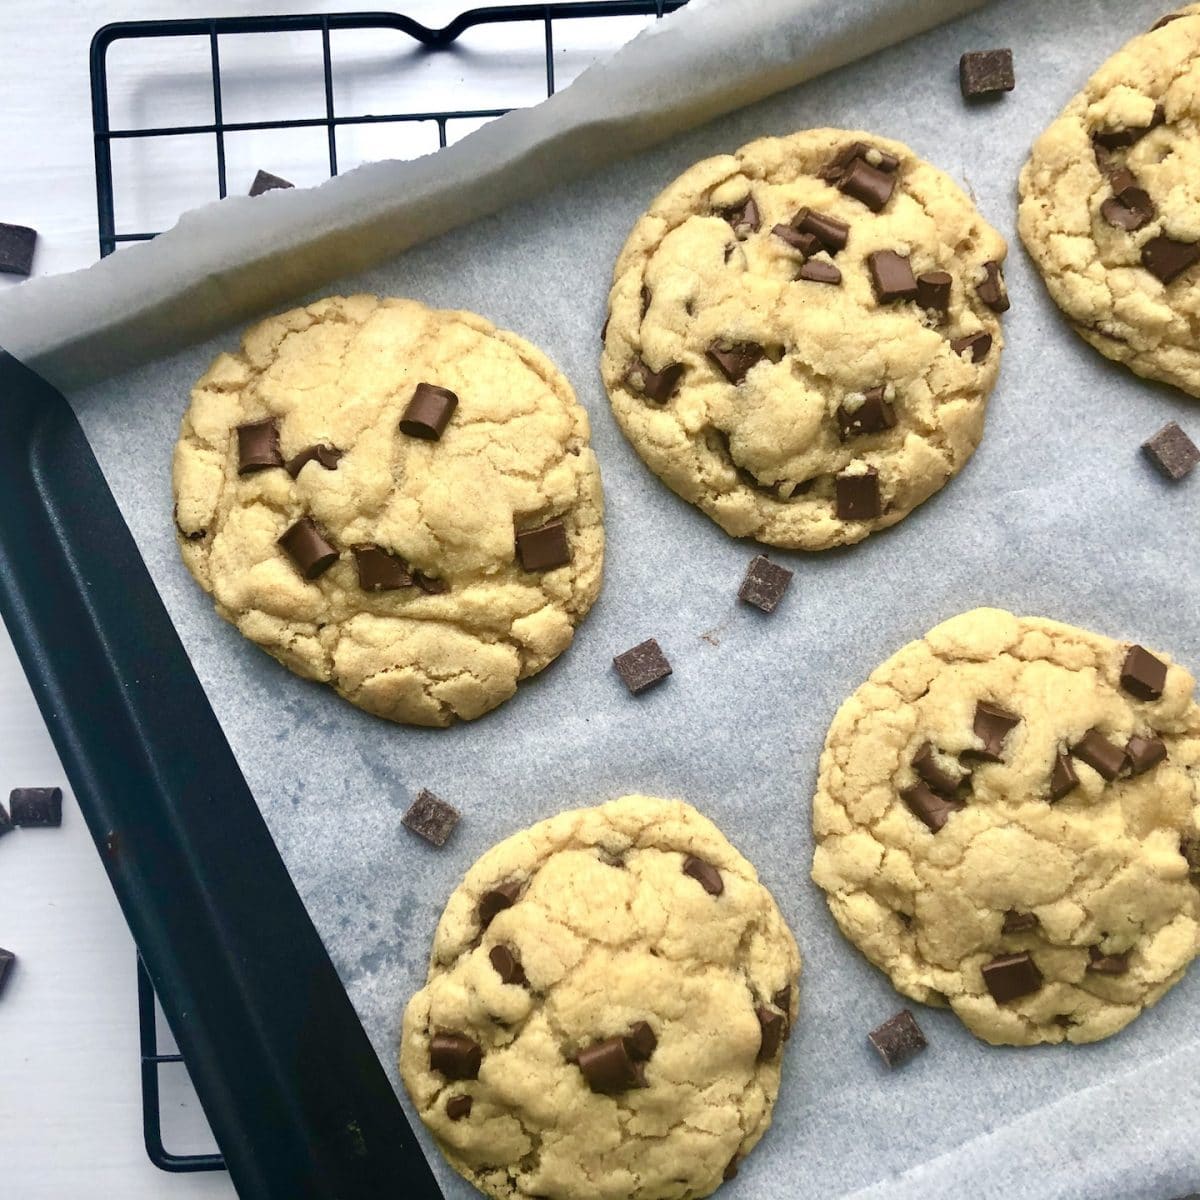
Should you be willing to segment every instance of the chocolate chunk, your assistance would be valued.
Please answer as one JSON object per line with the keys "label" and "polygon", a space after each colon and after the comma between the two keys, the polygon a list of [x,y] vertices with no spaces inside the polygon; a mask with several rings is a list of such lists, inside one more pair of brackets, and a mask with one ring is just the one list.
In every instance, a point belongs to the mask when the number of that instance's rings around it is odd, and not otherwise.
{"label": "chocolate chunk", "polygon": [[271,190],[294,188],[294,184],[280,177],[262,169],[258,170],[249,190],[249,196],[257,196]]}
{"label": "chocolate chunk", "polygon": [[1072,755],[1094,769],[1107,781],[1113,781],[1126,765],[1127,759],[1125,751],[1110,741],[1098,730],[1093,727],[1071,750]]}
{"label": "chocolate chunk", "polygon": [[760,1046],[757,1057],[759,1061],[769,1061],[778,1055],[783,1040],[785,1021],[782,1015],[764,1006],[760,1005],[755,1008],[761,1032]]}
{"label": "chocolate chunk", "polygon": [[983,263],[986,278],[976,286],[976,293],[981,301],[989,308],[998,313],[1002,313],[1008,310],[1010,306],[999,265],[994,260]]}
{"label": "chocolate chunk", "polygon": [[607,315],[602,325],[600,337],[602,344],[604,344],[606,340],[608,328],[611,317],[611,315]]}
{"label": "chocolate chunk", "polygon": [[515,880],[500,884],[482,894],[477,910],[481,930],[486,930],[500,912],[512,907],[519,897],[523,886]]}
{"label": "chocolate chunk", "polygon": [[458,811],[426,789],[422,789],[402,818],[403,825],[435,846],[443,846],[461,818]]}
{"label": "chocolate chunk", "polygon": [[867,263],[876,297],[881,304],[914,299],[917,294],[917,283],[908,259],[892,250],[875,251],[868,256]]}
{"label": "chocolate chunk", "polygon": [[561,519],[553,519],[536,528],[517,531],[515,535],[516,554],[523,569],[529,572],[550,570],[571,562],[571,552],[565,525]]}
{"label": "chocolate chunk", "polygon": [[791,247],[806,255],[812,255],[820,251],[823,247],[821,241],[814,233],[800,231],[787,224],[776,224],[772,230],[772,234],[778,237]]}
{"label": "chocolate chunk", "polygon": [[920,307],[945,312],[949,306],[953,279],[949,273],[942,271],[931,271],[923,273],[917,277],[917,302]]}
{"label": "chocolate chunk", "polygon": [[449,591],[451,585],[446,580],[422,573],[415,569],[411,571],[413,583],[426,593],[434,595],[443,594]]}
{"label": "chocolate chunk", "polygon": [[849,224],[827,214],[804,207],[797,211],[791,222],[793,229],[812,234],[817,237],[827,252],[832,256],[846,247],[850,227]]}
{"label": "chocolate chunk", "polygon": [[670,665],[655,639],[648,640],[613,658],[614,666],[631,694],[637,695],[660,682],[672,673]]}
{"label": "chocolate chunk", "polygon": [[286,469],[293,479],[297,478],[304,466],[315,460],[323,468],[327,470],[335,470],[343,452],[327,444],[316,444],[308,447],[301,451],[287,462]]}
{"label": "chocolate chunk", "polygon": [[60,827],[62,822],[62,791],[59,787],[14,788],[9,795],[9,806],[12,825],[24,828],[43,827]]}
{"label": "chocolate chunk", "polygon": [[965,752],[970,756],[993,762],[1003,761],[1003,746],[1008,734],[1021,721],[1021,717],[988,702],[978,701],[976,707],[973,724],[973,733],[983,741],[983,748]]}
{"label": "chocolate chunk", "polygon": [[399,425],[400,431],[406,435],[426,440],[440,440],[459,402],[456,394],[450,390],[421,381],[417,385],[406,407]]}
{"label": "chocolate chunk", "polygon": [[640,290],[640,296],[641,308],[640,317],[644,321],[652,300],[652,294],[648,286],[643,284]]}
{"label": "chocolate chunk", "polygon": [[653,372],[642,360],[636,360],[627,372],[625,378],[627,384],[650,400],[659,403],[665,403],[674,392],[685,372],[682,364],[669,364],[658,372]]}
{"label": "chocolate chunk", "polygon": [[1173,481],[1182,480],[1200,461],[1200,449],[1175,421],[1167,424],[1143,444],[1142,449],[1164,476]]}
{"label": "chocolate chunk", "polygon": [[413,585],[413,579],[406,562],[375,544],[362,544],[352,547],[360,589],[375,592],[402,589]]}
{"label": "chocolate chunk", "polygon": [[868,1038],[890,1070],[898,1067],[926,1048],[927,1042],[911,1011],[904,1008],[868,1034]]}
{"label": "chocolate chunk", "polygon": [[945,796],[953,796],[962,780],[950,774],[938,764],[932,743],[926,741],[911,762],[917,775],[935,791]]}
{"label": "chocolate chunk", "polygon": [[893,406],[885,397],[885,388],[877,385],[863,393],[861,401],[850,405],[845,400],[839,404],[835,414],[839,427],[839,437],[843,441],[852,436],[883,432],[896,426],[897,420]]}
{"label": "chocolate chunk", "polygon": [[841,520],[870,520],[879,517],[882,511],[878,470],[872,467],[863,472],[838,474],[835,478],[836,516]]}
{"label": "chocolate chunk", "polygon": [[460,1095],[451,1096],[447,1101],[445,1108],[447,1117],[454,1122],[468,1117],[472,1109],[473,1099],[470,1095]]}
{"label": "chocolate chunk", "polygon": [[482,1058],[482,1049],[471,1037],[455,1032],[434,1034],[430,1041],[430,1069],[441,1073],[447,1080],[477,1080]]}
{"label": "chocolate chunk", "polygon": [[503,945],[498,945],[493,947],[489,953],[489,960],[504,984],[523,985],[527,981],[522,965],[511,949]]}
{"label": "chocolate chunk", "polygon": [[750,561],[738,594],[740,600],[756,607],[765,613],[773,613],[793,577],[793,571],[772,562],[763,555],[758,555]]}
{"label": "chocolate chunk", "polygon": [[890,199],[896,186],[896,176],[871,165],[863,158],[856,158],[837,182],[838,189],[863,203],[872,211],[877,213],[882,210]]}
{"label": "chocolate chunk", "polygon": [[287,530],[277,541],[290,557],[306,580],[314,580],[324,573],[338,560],[339,552],[327,539],[311,517],[305,516]]}
{"label": "chocolate chunk", "polygon": [[1070,756],[1062,751],[1057,751],[1052,769],[1050,787],[1050,797],[1053,802],[1060,799],[1071,792],[1078,784],[1079,780],[1073,766]]}
{"label": "chocolate chunk", "polygon": [[982,970],[984,982],[996,1003],[1004,1003],[1028,995],[1040,989],[1043,983],[1042,975],[1028,951],[998,957],[983,965]]}
{"label": "chocolate chunk", "polygon": [[900,792],[901,799],[913,814],[935,835],[943,827],[951,814],[964,808],[964,802],[936,793],[926,782],[919,782],[911,787],[904,789]]}
{"label": "chocolate chunk", "polygon": [[977,331],[951,341],[950,345],[953,352],[958,355],[966,354],[974,364],[985,360],[993,343],[992,335],[984,331]]}
{"label": "chocolate chunk", "polygon": [[38,235],[35,229],[0,222],[0,273],[10,274],[27,277],[31,274],[33,256]]}
{"label": "chocolate chunk", "polygon": [[10,977],[17,958],[13,952],[0,948],[0,994],[2,994],[6,985],[6,981]]}
{"label": "chocolate chunk", "polygon": [[279,443],[279,430],[276,418],[269,418],[262,421],[237,427],[239,465],[238,470],[240,476],[284,465]]}
{"label": "chocolate chunk", "polygon": [[1128,951],[1120,954],[1105,954],[1096,946],[1090,946],[1089,951],[1089,961],[1085,970],[1095,973],[1109,975],[1118,975],[1125,974],[1128,970]]}
{"label": "chocolate chunk", "polygon": [[0,804],[0,837],[12,831],[15,827],[8,812],[5,808],[3,804]]}
{"label": "chocolate chunk", "polygon": [[750,233],[758,231],[761,220],[758,208],[752,196],[748,196],[742,204],[719,211],[740,239],[746,237]]}
{"label": "chocolate chunk", "polygon": [[1161,105],[1156,105],[1150,123],[1145,126],[1135,126],[1093,131],[1092,136],[1093,143],[1109,150],[1119,149],[1133,145],[1147,133],[1165,122],[1165,112]]}
{"label": "chocolate chunk", "polygon": [[1129,761],[1129,767],[1131,775],[1143,774],[1168,758],[1166,744],[1158,737],[1149,738],[1139,735],[1132,735],[1126,744],[1125,751]]}
{"label": "chocolate chunk", "polygon": [[829,163],[818,171],[819,178],[835,183],[846,175],[856,160],[862,160],[871,166],[888,173],[894,173],[899,165],[899,159],[893,154],[860,141],[843,146]]}
{"label": "chocolate chunk", "polygon": [[1174,21],[1179,19],[1186,14],[1182,12],[1170,13],[1158,19],[1150,28],[1150,32],[1155,31]]}
{"label": "chocolate chunk", "polygon": [[1173,240],[1163,235],[1159,235],[1146,242],[1142,247],[1141,256],[1142,265],[1164,284],[1169,283],[1200,259],[1200,244]]}
{"label": "chocolate chunk", "polygon": [[1009,910],[1005,913],[1001,932],[1006,935],[1026,932],[1039,926],[1039,920],[1035,914],[1016,910]]}
{"label": "chocolate chunk", "polygon": [[717,897],[723,893],[724,887],[723,880],[718,870],[709,863],[695,856],[687,856],[682,865],[682,873],[696,880],[709,895]]}
{"label": "chocolate chunk", "polygon": [[729,382],[736,385],[742,382],[749,370],[764,357],[765,352],[762,346],[751,342],[737,342],[721,341],[712,343],[705,352],[707,356],[721,372]]}
{"label": "chocolate chunk", "polygon": [[1109,224],[1127,231],[1139,229],[1153,219],[1157,211],[1147,192],[1134,184],[1132,174],[1124,168],[1113,176],[1115,196],[1104,199],[1100,207],[1101,215]]}
{"label": "chocolate chunk", "polygon": [[643,1064],[630,1056],[625,1037],[614,1036],[580,1050],[575,1060],[592,1092],[603,1094],[612,1094],[646,1086]]}
{"label": "chocolate chunk", "polygon": [[783,1014],[787,1023],[785,1026],[784,1037],[786,1041],[790,1036],[791,1022],[791,985],[786,985],[772,995],[771,1001]]}
{"label": "chocolate chunk", "polygon": [[648,1061],[657,1047],[657,1038],[648,1022],[642,1021],[636,1023],[625,1037],[626,1047],[630,1057],[637,1061]]}
{"label": "chocolate chunk", "polygon": [[800,268],[797,274],[797,279],[833,285],[839,285],[842,280],[842,274],[838,267],[831,263],[818,259],[808,259]]}
{"label": "chocolate chunk", "polygon": [[723,1172],[722,1179],[725,1182],[730,1181],[736,1177],[738,1173],[738,1164],[741,1156],[735,1155],[726,1166]]}
{"label": "chocolate chunk", "polygon": [[1003,48],[985,51],[968,52],[961,55],[959,67],[960,89],[964,99],[971,100],[998,95],[1013,90],[1015,82],[1011,49]]}
{"label": "chocolate chunk", "polygon": [[1120,686],[1136,698],[1146,701],[1158,700],[1161,696],[1167,679],[1167,665],[1140,645],[1133,645],[1128,650],[1120,672]]}

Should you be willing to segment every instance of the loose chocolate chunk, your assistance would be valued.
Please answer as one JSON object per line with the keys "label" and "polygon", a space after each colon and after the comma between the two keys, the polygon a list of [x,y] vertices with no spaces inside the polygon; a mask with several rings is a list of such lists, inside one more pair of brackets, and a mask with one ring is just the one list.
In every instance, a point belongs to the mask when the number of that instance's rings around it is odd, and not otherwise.
{"label": "loose chocolate chunk", "polygon": [[1070,756],[1059,750],[1056,754],[1051,776],[1050,791],[1050,797],[1053,802],[1060,799],[1071,792],[1078,784],[1079,780],[1072,763]]}
{"label": "loose chocolate chunk", "polygon": [[12,969],[16,961],[16,957],[13,952],[0,948],[0,994],[3,993],[7,980],[11,974]]}
{"label": "loose chocolate chunk", "polygon": [[827,214],[804,207],[797,211],[791,222],[791,226],[797,230],[815,235],[829,254],[834,255],[846,246],[850,227],[849,224]]}
{"label": "loose chocolate chunk", "polygon": [[1096,946],[1090,946],[1089,951],[1089,961],[1086,967],[1087,971],[1100,974],[1113,975],[1125,974],[1128,970],[1128,951],[1120,954],[1105,954]]}
{"label": "loose chocolate chunk", "polygon": [[833,285],[839,285],[842,280],[842,274],[837,266],[819,259],[808,259],[800,268],[797,274],[797,279]]}
{"label": "loose chocolate chunk", "polygon": [[1165,743],[1158,737],[1147,738],[1140,735],[1132,735],[1126,744],[1125,751],[1129,761],[1130,772],[1133,776],[1145,773],[1166,759],[1168,755]]}
{"label": "loose chocolate chunk", "polygon": [[297,478],[304,466],[315,460],[323,468],[327,470],[335,470],[343,452],[328,444],[317,444],[308,447],[301,451],[286,463],[286,469],[293,479]]}
{"label": "loose chocolate chunk", "polygon": [[1127,764],[1126,751],[1109,741],[1099,730],[1092,728],[1071,750],[1072,755],[1094,769],[1107,781],[1113,781]]}
{"label": "loose chocolate chunk", "polygon": [[986,278],[976,286],[976,294],[985,305],[997,313],[1002,313],[1008,310],[1010,306],[999,265],[993,261],[983,263]]}
{"label": "loose chocolate chunk", "polygon": [[900,792],[901,798],[912,813],[935,835],[943,827],[951,814],[964,808],[964,802],[936,793],[926,782],[920,782]]}
{"label": "loose chocolate chunk", "polygon": [[670,665],[655,639],[648,640],[613,658],[614,667],[631,694],[637,695],[660,682],[672,673]]}
{"label": "loose chocolate chunk", "polygon": [[8,797],[12,824],[22,828],[43,827],[60,827],[62,822],[62,790],[56,787],[14,788]]}
{"label": "loose chocolate chunk", "polygon": [[1013,90],[1015,82],[1011,49],[1006,48],[985,51],[967,52],[961,56],[959,65],[960,89],[964,99],[971,100],[998,95]]}
{"label": "loose chocolate chunk", "polygon": [[413,585],[413,577],[404,561],[376,544],[362,544],[352,547],[360,589],[375,592],[402,589]]}
{"label": "loose chocolate chunk", "polygon": [[856,158],[836,184],[839,190],[862,202],[873,212],[880,212],[890,199],[896,186],[896,176],[871,165],[863,158]]}
{"label": "loose chocolate chunk", "polygon": [[721,214],[730,225],[739,238],[744,238],[750,233],[758,231],[761,219],[758,207],[751,195],[742,204],[726,209],[720,210]]}
{"label": "loose chocolate chunk", "polygon": [[791,247],[806,255],[812,255],[824,248],[819,238],[813,233],[800,231],[787,224],[776,224],[772,230],[772,234],[778,237]]}
{"label": "loose chocolate chunk", "polygon": [[840,403],[835,414],[839,427],[839,437],[843,441],[852,436],[882,432],[895,427],[897,420],[893,405],[885,398],[884,386],[876,386],[863,393],[861,401],[851,405],[844,401]]}
{"label": "loose chocolate chunk", "polygon": [[477,1080],[482,1058],[482,1048],[470,1037],[456,1032],[434,1034],[430,1041],[430,1068],[439,1072],[448,1080]]}
{"label": "loose chocolate chunk", "polygon": [[448,1099],[445,1109],[447,1117],[451,1120],[457,1121],[468,1117],[472,1109],[473,1099],[470,1095],[455,1095]]}
{"label": "loose chocolate chunk", "polygon": [[882,304],[914,299],[917,295],[917,283],[908,259],[892,250],[875,251],[867,256],[868,267],[877,300]]}
{"label": "loose chocolate chunk", "polygon": [[911,1011],[904,1008],[868,1034],[868,1038],[890,1070],[898,1067],[926,1048],[927,1042]]}
{"label": "loose chocolate chunk", "polygon": [[399,428],[402,433],[425,440],[440,440],[459,402],[456,394],[450,390],[421,381],[417,385],[400,421]]}
{"label": "loose chocolate chunk", "polygon": [[27,277],[31,274],[33,256],[38,235],[35,229],[0,222],[0,273],[10,274]]}
{"label": "loose chocolate chunk", "polygon": [[402,818],[403,825],[435,846],[443,846],[461,818],[458,811],[426,789],[422,789]]}
{"label": "loose chocolate chunk", "polygon": [[1164,476],[1173,481],[1182,480],[1200,461],[1200,449],[1176,422],[1171,421],[1141,445],[1142,449]]}
{"label": "loose chocolate chunk", "polygon": [[759,1061],[767,1061],[777,1057],[783,1040],[785,1021],[782,1015],[760,1004],[756,1009],[756,1014],[760,1026],[761,1034],[760,1048],[757,1056]]}
{"label": "loose chocolate chunk", "polygon": [[627,1051],[632,1058],[637,1061],[648,1061],[657,1047],[657,1038],[648,1022],[642,1021],[636,1023],[625,1038]]}
{"label": "loose chocolate chunk", "polygon": [[1108,150],[1120,149],[1134,144],[1147,133],[1165,122],[1165,111],[1161,105],[1156,105],[1150,123],[1144,126],[1134,126],[1099,130],[1092,133],[1092,142]]}
{"label": "loose chocolate chunk", "polygon": [[449,582],[443,579],[428,575],[416,570],[412,570],[412,580],[415,585],[428,594],[443,594],[449,591],[450,587]]}
{"label": "loose chocolate chunk", "polygon": [[765,613],[772,613],[790,584],[794,572],[771,561],[763,555],[758,555],[750,561],[738,594],[740,600],[756,607]]}
{"label": "loose chocolate chunk", "polygon": [[1043,983],[1043,976],[1028,951],[998,957],[983,965],[982,972],[985,984],[996,1002],[1003,1003],[1028,995],[1040,989]]}
{"label": "loose chocolate chunk", "polygon": [[517,531],[515,535],[516,552],[523,569],[530,572],[551,570],[571,562],[571,552],[565,525],[561,519],[553,519],[536,528]]}
{"label": "loose chocolate chunk", "polygon": [[871,520],[880,516],[882,510],[878,471],[872,467],[863,472],[838,474],[835,478],[836,514],[839,520]]}
{"label": "loose chocolate chunk", "polygon": [[932,743],[926,741],[912,760],[912,765],[917,774],[936,792],[946,796],[953,796],[962,780],[950,774],[938,764]]}
{"label": "loose chocolate chunk", "polygon": [[973,733],[983,741],[982,749],[967,751],[969,756],[981,758],[986,761],[998,762],[1003,760],[1003,746],[1008,734],[1021,721],[1021,717],[988,702],[978,701],[976,707],[973,724]]}
{"label": "loose chocolate chunk", "polygon": [[626,373],[625,380],[634,390],[640,392],[648,399],[658,403],[665,403],[674,392],[684,373],[684,365],[676,363],[667,365],[659,372],[652,371],[642,360],[636,360]]}
{"label": "loose chocolate chunk", "polygon": [[751,342],[735,342],[721,341],[712,343],[705,352],[707,356],[721,372],[729,382],[736,385],[742,382],[749,370],[764,357],[765,352],[762,346]]}
{"label": "loose chocolate chunk", "polygon": [[338,560],[339,552],[327,539],[311,517],[305,516],[289,528],[278,540],[278,544],[286,551],[306,580],[314,580],[324,573]]}
{"label": "loose chocolate chunk", "polygon": [[984,331],[977,331],[971,334],[952,340],[950,344],[953,352],[958,355],[966,354],[974,364],[985,360],[990,350],[993,340],[992,336]]}
{"label": "loose chocolate chunk", "polygon": [[724,887],[723,880],[718,870],[709,863],[695,856],[687,856],[682,865],[682,873],[696,880],[708,894],[717,897],[723,893]]}
{"label": "loose chocolate chunk", "polygon": [[1164,284],[1169,283],[1200,259],[1200,244],[1178,241],[1160,234],[1146,242],[1142,247],[1141,256],[1142,265]]}
{"label": "loose chocolate chunk", "polygon": [[594,1092],[602,1094],[612,1094],[646,1086],[643,1064],[631,1058],[625,1037],[613,1036],[580,1050],[576,1057],[576,1061],[590,1089]]}
{"label": "loose chocolate chunk", "polygon": [[1037,916],[1033,913],[1014,910],[1009,910],[1005,913],[1001,933],[1006,934],[1014,934],[1028,931],[1037,927],[1039,923]]}
{"label": "loose chocolate chunk", "polygon": [[1146,701],[1158,700],[1161,696],[1167,679],[1167,665],[1140,645],[1132,645],[1127,653],[1120,672],[1120,681],[1121,687],[1136,698]]}
{"label": "loose chocolate chunk", "polygon": [[237,427],[239,463],[238,474],[245,475],[284,465],[279,443],[279,430],[276,418],[270,418],[262,421]]}
{"label": "loose chocolate chunk", "polygon": [[508,984],[521,985],[527,981],[522,965],[514,953],[505,945],[496,945],[489,953],[489,960],[499,976],[502,983]]}
{"label": "loose chocolate chunk", "polygon": [[258,196],[270,190],[294,188],[294,184],[280,177],[262,169],[258,170],[249,190],[249,196]]}
{"label": "loose chocolate chunk", "polygon": [[949,273],[942,271],[923,272],[917,279],[917,302],[920,307],[945,312],[949,306],[953,279]]}
{"label": "loose chocolate chunk", "polygon": [[510,881],[498,885],[494,888],[484,892],[479,902],[477,911],[481,929],[486,930],[499,913],[513,906],[521,894],[521,884],[516,881]]}

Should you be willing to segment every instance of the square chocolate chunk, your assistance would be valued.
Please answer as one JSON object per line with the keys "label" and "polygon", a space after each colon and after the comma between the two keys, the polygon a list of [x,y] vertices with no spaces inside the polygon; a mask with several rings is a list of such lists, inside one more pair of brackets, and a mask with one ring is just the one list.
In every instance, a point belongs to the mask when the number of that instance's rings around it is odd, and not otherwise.
{"label": "square chocolate chunk", "polygon": [[961,55],[959,67],[960,87],[963,97],[968,100],[995,96],[1014,89],[1015,83],[1011,49],[1002,48],[985,51],[968,52]]}
{"label": "square chocolate chunk", "polygon": [[16,957],[13,952],[0,948],[0,994],[3,993],[7,980],[16,961]]}
{"label": "square chocolate chunk", "polygon": [[650,639],[613,658],[614,666],[631,694],[637,695],[659,683],[672,673],[672,668],[655,639]]}
{"label": "square chocolate chunk", "polygon": [[1164,476],[1173,481],[1178,481],[1186,476],[1200,461],[1200,449],[1176,422],[1169,422],[1142,445],[1142,449]]}
{"label": "square chocolate chunk", "polygon": [[62,789],[55,788],[16,788],[10,794],[9,801],[12,824],[23,827],[60,827],[62,820]]}
{"label": "square chocolate chunk", "polygon": [[422,789],[401,820],[404,826],[435,846],[443,846],[461,818],[457,810],[426,789]]}
{"label": "square chocolate chunk", "polygon": [[926,1048],[927,1042],[911,1011],[904,1008],[867,1035],[889,1070],[898,1067]]}
{"label": "square chocolate chunk", "polygon": [[773,613],[793,577],[793,572],[771,561],[762,554],[751,560],[738,593],[739,599],[758,608],[765,613]]}
{"label": "square chocolate chunk", "polygon": [[0,223],[0,273],[30,276],[35,246],[38,235],[33,228]]}

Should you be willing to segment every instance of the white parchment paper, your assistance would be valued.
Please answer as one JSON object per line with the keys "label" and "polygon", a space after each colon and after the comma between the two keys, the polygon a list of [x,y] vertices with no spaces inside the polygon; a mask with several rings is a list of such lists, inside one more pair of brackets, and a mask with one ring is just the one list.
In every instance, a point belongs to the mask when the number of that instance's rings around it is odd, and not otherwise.
{"label": "white parchment paper", "polygon": [[[666,142],[657,148],[449,234],[337,286],[415,296],[431,304],[473,308],[542,345],[572,381],[590,413],[606,489],[609,542],[605,590],[568,654],[493,715],[447,732],[394,728],[293,677],[218,619],[179,561],[172,528],[169,459],[189,385],[233,333],[73,395],[81,419],[299,888],[391,1076],[402,1004],[423,979],[432,929],[454,882],[486,846],[541,817],[632,791],[683,796],[716,820],[772,887],[805,955],[801,1009],[772,1130],[721,1195],[738,1198],[936,1197],[1164,1200],[1200,1188],[1200,967],[1116,1038],[1089,1047],[991,1048],[970,1037],[950,1013],[913,1005],[931,1048],[902,1071],[886,1074],[864,1035],[902,1004],[885,978],[842,939],[808,874],[812,848],[808,814],[820,747],[836,707],[883,658],[939,620],[981,603],[1053,617],[1170,650],[1178,660],[1200,669],[1196,532],[1200,525],[1200,479],[1172,487],[1154,473],[1137,446],[1169,418],[1200,433],[1200,405],[1179,393],[1140,381],[1099,357],[1066,327],[1015,238],[1016,176],[1032,141],[1107,54],[1162,13],[1161,0],[1008,0]],[[653,478],[615,427],[597,372],[610,266],[632,224],[660,188],[692,162],[762,135],[831,123],[899,138],[959,179],[1010,241],[1008,343],[982,446],[961,477],[894,529],[846,551],[778,557],[797,573],[782,607],[770,618],[735,603],[735,592],[754,545],[735,541]],[[956,66],[961,51],[1005,45],[1014,48],[1018,89],[999,103],[968,109],[957,95]],[[437,791],[465,813],[452,842],[438,852],[404,832],[399,816],[421,786]],[[675,666],[671,680],[636,700],[627,695],[611,669],[611,655],[655,635]],[[474,1195],[425,1142],[449,1198]]]}

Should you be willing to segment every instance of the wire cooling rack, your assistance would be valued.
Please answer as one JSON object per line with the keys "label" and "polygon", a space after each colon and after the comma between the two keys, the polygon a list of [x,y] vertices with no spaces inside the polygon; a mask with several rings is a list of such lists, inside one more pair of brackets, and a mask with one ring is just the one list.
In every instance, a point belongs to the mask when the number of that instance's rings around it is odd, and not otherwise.
{"label": "wire cooling rack", "polygon": [[[327,176],[338,175],[338,130],[367,125],[435,127],[438,147],[446,146],[450,122],[479,123],[502,115],[512,107],[443,108],[340,115],[335,106],[335,57],[331,35],[341,31],[392,31],[407,38],[425,55],[448,51],[469,31],[487,26],[523,24],[542,31],[546,96],[555,92],[555,29],[565,22],[611,17],[660,17],[685,5],[688,0],[581,0],[573,2],[486,7],[463,12],[441,29],[433,29],[403,15],[383,12],[121,22],[103,27],[93,39],[90,63],[100,256],[112,254],[122,244],[155,238],[160,229],[118,230],[116,198],[123,181],[114,164],[114,147],[120,142],[211,138],[218,197],[228,194],[227,136],[261,131],[324,130]],[[323,115],[250,121],[226,121],[223,108],[221,51],[229,39],[244,35],[314,33],[320,34]],[[110,68],[110,49],[120,42],[206,38],[211,79],[211,119],[190,123],[112,126],[110,119],[110,93],[117,72]],[[167,1172],[189,1172],[225,1169],[220,1153],[173,1153],[164,1146],[160,1072],[164,1066],[186,1066],[181,1053],[160,1052],[156,1003],[152,983],[139,958],[137,966],[144,1141],[150,1161]],[[414,66],[414,60],[405,60],[396,69]]]}

